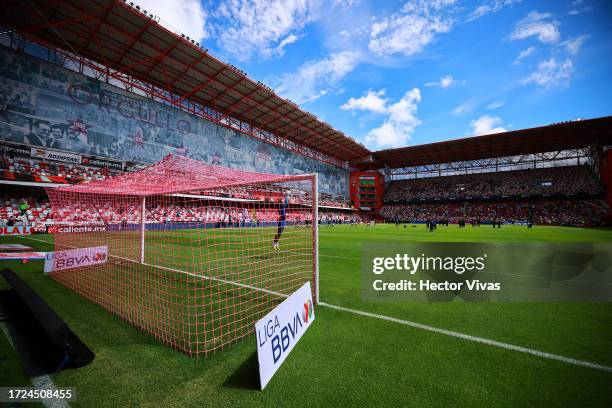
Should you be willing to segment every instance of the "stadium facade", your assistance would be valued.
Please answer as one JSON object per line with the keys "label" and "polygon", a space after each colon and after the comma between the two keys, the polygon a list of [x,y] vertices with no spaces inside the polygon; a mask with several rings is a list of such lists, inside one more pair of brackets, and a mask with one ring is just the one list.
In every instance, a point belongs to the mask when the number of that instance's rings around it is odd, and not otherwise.
{"label": "stadium facade", "polygon": [[138,163],[154,163],[171,153],[178,153],[203,162],[249,171],[296,175],[317,172],[320,176],[320,188],[322,192],[344,196],[348,195],[348,170],[344,168],[295,153],[247,136],[235,130],[218,125],[119,88],[24,54],[0,48],[0,88],[6,103],[4,119],[0,124],[1,140]]}
{"label": "stadium facade", "polygon": [[[60,9],[38,0],[24,6],[17,1],[8,1],[0,22],[6,29],[0,37],[0,95],[1,100],[0,141],[17,144],[3,147],[6,156],[18,151],[39,160],[30,164],[7,161],[6,175],[16,174],[16,166],[26,172],[48,167],[44,161],[77,163],[106,169],[105,174],[84,169],[85,179],[108,176],[110,171],[156,162],[169,153],[179,154],[211,164],[217,164],[241,170],[293,175],[319,173],[319,192],[331,195],[330,206],[349,201],[364,217],[379,218],[385,205],[430,203],[440,201],[431,196],[419,201],[416,196],[390,198],[385,190],[393,192],[401,179],[470,175],[474,173],[532,169],[560,166],[576,166],[587,168],[589,177],[598,187],[577,191],[561,191],[554,199],[596,200],[597,212],[609,211],[612,201],[610,152],[607,148],[612,142],[612,121],[610,117],[570,122],[528,129],[417,146],[374,152],[280,96],[261,82],[252,80],[241,70],[216,58],[192,39],[168,29],[152,15],[130,3],[110,0],[97,0],[86,3],[74,0],[62,1]],[[524,190],[511,197],[506,194],[474,196],[470,200],[521,200],[535,195]],[[35,182],[56,182],[59,178],[45,171],[36,173]],[[61,164],[57,173],[67,173]],[[544,193],[537,198],[546,199],[548,194]]]}

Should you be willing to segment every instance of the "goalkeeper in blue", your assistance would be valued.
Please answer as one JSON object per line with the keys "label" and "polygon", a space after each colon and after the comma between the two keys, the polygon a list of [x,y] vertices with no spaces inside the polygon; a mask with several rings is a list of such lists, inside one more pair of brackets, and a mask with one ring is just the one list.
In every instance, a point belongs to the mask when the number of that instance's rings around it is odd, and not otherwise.
{"label": "goalkeeper in blue", "polygon": [[279,240],[281,236],[286,225],[286,215],[288,204],[288,197],[284,196],[281,200],[279,208],[279,217],[277,223],[277,232],[274,238],[273,245],[274,250],[280,250],[279,245]]}

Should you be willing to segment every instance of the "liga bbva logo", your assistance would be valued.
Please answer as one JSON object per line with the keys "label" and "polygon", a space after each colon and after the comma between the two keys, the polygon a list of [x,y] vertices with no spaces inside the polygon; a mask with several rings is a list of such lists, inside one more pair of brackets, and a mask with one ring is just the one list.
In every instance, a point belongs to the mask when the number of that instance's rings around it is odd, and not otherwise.
{"label": "liga bbva logo", "polygon": [[261,389],[263,389],[308,328],[316,319],[310,283],[307,282],[255,324],[255,329],[257,340],[257,348]]}
{"label": "liga bbva logo", "polygon": [[312,302],[309,298],[303,305],[304,310],[302,315],[304,323],[307,323],[310,318],[311,318],[313,314],[313,309]]}
{"label": "liga bbva logo", "polygon": [[108,257],[108,246],[100,246],[98,247],[78,248],[70,250],[59,251],[48,253],[45,261],[44,272],[50,272],[105,263]]}

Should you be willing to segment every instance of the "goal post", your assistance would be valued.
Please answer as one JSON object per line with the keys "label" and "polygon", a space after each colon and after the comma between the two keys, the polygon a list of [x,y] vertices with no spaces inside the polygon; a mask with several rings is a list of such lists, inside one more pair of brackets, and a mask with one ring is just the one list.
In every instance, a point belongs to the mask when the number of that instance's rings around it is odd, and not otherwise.
{"label": "goal post", "polygon": [[145,257],[145,241],[146,219],[146,198],[144,195],[141,199],[140,218],[140,263],[144,265]]}
{"label": "goal post", "polygon": [[206,355],[226,347],[253,332],[254,323],[304,284],[310,282],[315,302],[319,301],[318,258],[318,191],[316,174],[290,176],[249,172],[210,165],[180,156],[169,156],[160,162],[137,172],[77,185],[47,189],[56,223],[53,227],[56,258],[75,256],[76,260],[67,268],[54,266],[51,277],[167,345],[194,356]]}
{"label": "goal post", "polygon": [[312,193],[313,201],[312,210],[313,230],[312,229],[313,237],[313,264],[314,286],[313,300],[316,306],[320,302],[319,293],[319,244],[318,231],[319,221],[318,211],[319,205],[318,182],[318,174],[314,173],[312,176]]}

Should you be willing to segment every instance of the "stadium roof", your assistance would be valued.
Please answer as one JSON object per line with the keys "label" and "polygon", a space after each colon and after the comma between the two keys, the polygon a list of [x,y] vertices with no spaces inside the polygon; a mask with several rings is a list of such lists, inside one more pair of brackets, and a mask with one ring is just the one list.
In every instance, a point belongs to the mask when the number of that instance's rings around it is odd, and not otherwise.
{"label": "stadium roof", "polygon": [[583,148],[596,143],[602,146],[612,144],[612,116],[594,119],[574,121],[533,128],[434,143],[380,151],[373,153],[373,158],[379,166],[386,165],[392,168],[396,168],[465,161],[510,156]]}
{"label": "stadium roof", "polygon": [[[482,159],[585,147],[597,140],[602,144],[612,144],[611,117],[557,124],[529,129],[374,152],[294,104],[278,96],[268,87],[247,77],[244,72],[212,56],[193,41],[166,28],[153,17],[123,1],[113,0],[26,0],[5,0],[0,3],[0,24],[13,28],[35,42],[83,56],[120,72],[173,93],[171,102],[186,108],[181,101],[190,100],[214,110],[218,114],[212,117],[192,111],[221,124],[258,137],[256,130],[260,129],[290,142],[286,143],[264,137],[260,138],[281,146],[321,160],[341,164],[348,162],[360,168],[379,168],[385,165],[394,168]],[[229,122],[234,118],[240,121],[239,125],[230,126]]]}
{"label": "stadium roof", "polygon": [[248,78],[244,72],[215,58],[193,41],[166,28],[156,21],[155,16],[146,14],[125,2],[114,0],[27,0],[5,0],[0,3],[0,23],[12,28],[32,41],[68,51],[105,65],[120,72],[156,86],[221,113],[220,124],[232,117],[248,124],[248,129],[255,128],[260,129],[343,162],[365,156],[371,152],[361,144],[300,108],[295,104],[280,97],[262,83]]}

